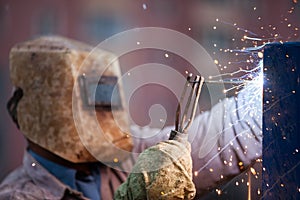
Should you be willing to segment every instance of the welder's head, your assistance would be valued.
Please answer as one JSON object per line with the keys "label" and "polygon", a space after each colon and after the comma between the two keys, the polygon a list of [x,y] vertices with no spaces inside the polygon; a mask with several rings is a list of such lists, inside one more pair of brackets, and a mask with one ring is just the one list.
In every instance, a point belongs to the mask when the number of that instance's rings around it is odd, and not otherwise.
{"label": "welder's head", "polygon": [[110,53],[98,49],[90,53],[92,48],[86,44],[60,37],[43,37],[15,45],[10,52],[10,74],[13,85],[17,88],[14,95],[7,106],[14,120],[28,140],[73,163],[93,162],[99,160],[105,162],[111,162],[124,159],[133,146],[129,132],[128,120],[124,103],[124,96],[121,83],[119,79],[121,75],[117,58]]}

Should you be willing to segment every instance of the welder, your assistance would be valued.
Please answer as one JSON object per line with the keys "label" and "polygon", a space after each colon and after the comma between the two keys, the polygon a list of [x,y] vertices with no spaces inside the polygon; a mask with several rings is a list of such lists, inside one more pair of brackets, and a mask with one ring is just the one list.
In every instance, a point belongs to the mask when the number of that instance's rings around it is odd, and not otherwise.
{"label": "welder", "polygon": [[[131,168],[136,162],[131,152],[140,152],[162,141],[168,141],[176,142],[180,134],[173,135],[170,141],[170,134],[174,127],[166,127],[157,134],[157,129],[143,128],[129,124],[125,103],[122,83],[118,80],[121,76],[118,60],[113,54],[98,49],[96,54],[89,54],[93,48],[80,42],[60,37],[47,36],[15,45],[10,52],[10,77],[14,87],[14,93],[8,103],[8,110],[13,120],[28,141],[28,147],[25,152],[22,166],[17,169],[7,176],[0,186],[0,199],[112,199],[119,186],[126,181],[128,173],[124,172],[124,168]],[[195,192],[200,195],[218,184],[227,177],[231,177],[243,172],[239,164],[243,163],[245,167],[251,165],[256,159],[261,157],[261,144],[262,140],[261,127],[261,96],[256,95],[255,100],[248,102],[247,96],[254,96],[253,91],[247,87],[239,93],[237,98],[226,99],[215,105],[210,111],[199,114],[184,135],[193,139],[185,154],[191,156],[190,168],[189,175],[193,183],[186,181],[188,191],[183,198],[194,198]],[[165,193],[172,194],[172,189],[153,194],[155,199],[158,195],[163,199]],[[151,174],[144,170],[143,182],[147,183],[147,177],[151,180]],[[188,165],[190,157],[182,157],[182,161]],[[150,138],[141,137],[143,135],[155,135]],[[184,169],[178,173],[187,173]],[[187,143],[183,141],[178,145]],[[139,166],[139,160],[135,166]],[[178,178],[177,182],[183,181]]]}

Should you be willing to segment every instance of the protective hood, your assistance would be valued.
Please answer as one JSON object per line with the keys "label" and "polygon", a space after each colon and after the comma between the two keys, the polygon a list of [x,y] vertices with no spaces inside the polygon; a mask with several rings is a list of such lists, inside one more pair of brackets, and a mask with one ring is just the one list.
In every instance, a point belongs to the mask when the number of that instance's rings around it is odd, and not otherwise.
{"label": "protective hood", "polygon": [[132,147],[132,142],[129,132],[128,120],[123,91],[122,84],[119,80],[121,76],[118,60],[113,54],[99,49],[92,51],[92,47],[76,41],[60,37],[42,37],[34,40],[15,45],[10,52],[10,74],[13,85],[23,90],[23,96],[17,105],[17,117],[20,129],[29,140],[59,156],[69,161],[76,163],[100,161],[105,162],[115,162],[123,160],[129,153]]}

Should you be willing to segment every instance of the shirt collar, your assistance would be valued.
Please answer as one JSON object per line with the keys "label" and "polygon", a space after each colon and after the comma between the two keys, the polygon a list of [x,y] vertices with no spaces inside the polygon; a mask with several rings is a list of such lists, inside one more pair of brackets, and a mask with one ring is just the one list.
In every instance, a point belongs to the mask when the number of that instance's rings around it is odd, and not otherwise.
{"label": "shirt collar", "polygon": [[53,162],[37,154],[31,150],[29,149],[28,151],[31,156],[35,158],[44,168],[59,180],[63,183],[67,185],[73,189],[76,189],[75,183],[75,179],[76,171],[75,169],[68,168],[66,167]]}

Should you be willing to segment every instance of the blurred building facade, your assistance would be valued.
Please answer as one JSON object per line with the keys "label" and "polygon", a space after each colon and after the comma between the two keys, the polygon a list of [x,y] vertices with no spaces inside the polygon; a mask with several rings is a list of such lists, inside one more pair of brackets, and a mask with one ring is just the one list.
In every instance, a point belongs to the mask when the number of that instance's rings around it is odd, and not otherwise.
{"label": "blurred building facade", "polygon": [[[256,43],[244,39],[244,35],[261,38],[279,41],[296,40],[300,38],[297,34],[300,27],[300,8],[296,0],[281,0],[276,2],[269,0],[262,1],[258,0],[247,1],[233,0],[202,0],[196,1],[168,0],[141,1],[137,0],[115,0],[111,1],[93,0],[86,1],[82,0],[75,0],[71,1],[65,0],[58,1],[46,0],[30,0],[26,1],[10,0],[0,0],[0,86],[2,94],[0,101],[0,158],[1,162],[0,169],[0,181],[11,170],[20,164],[24,149],[26,144],[22,136],[8,116],[5,105],[11,94],[12,87],[9,78],[9,51],[14,44],[42,35],[54,34],[77,39],[95,45],[112,35],[132,28],[143,27],[162,27],[176,30],[188,35],[200,43],[214,59],[218,60],[220,69],[227,71],[232,71],[239,68],[239,64],[228,64],[232,61],[239,60],[235,55],[226,53],[225,49],[233,49],[262,44],[262,40]],[[166,61],[161,55],[160,51],[148,51],[120,59],[123,74],[136,65],[149,62],[159,62],[176,68],[186,62],[175,59]],[[146,123],[148,117],[136,111],[151,104],[151,98],[141,95],[149,92],[143,92],[137,96],[136,105],[137,109],[132,108],[132,117],[142,125]],[[168,105],[174,109],[169,111],[172,117],[177,102],[173,101]],[[162,95],[167,93],[158,89],[155,91]],[[172,123],[173,117],[167,122]]]}

